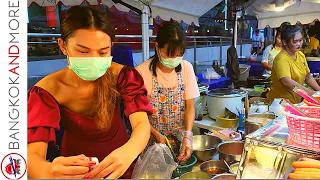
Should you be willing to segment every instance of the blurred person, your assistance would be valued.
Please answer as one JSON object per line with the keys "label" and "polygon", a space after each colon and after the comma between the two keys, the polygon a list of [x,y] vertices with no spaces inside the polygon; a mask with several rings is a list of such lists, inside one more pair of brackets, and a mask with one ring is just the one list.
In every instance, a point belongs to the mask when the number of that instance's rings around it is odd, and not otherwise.
{"label": "blurred person", "polygon": [[275,58],[282,49],[281,34],[280,28],[278,28],[276,34],[275,42],[271,45],[267,46],[264,51],[262,59],[262,64],[265,70],[263,74],[264,76],[269,77],[271,76],[271,73],[273,62]]}
{"label": "blurred person", "polygon": [[261,55],[263,51],[264,47],[264,36],[261,34],[259,29],[255,29],[252,39],[253,41],[252,45],[251,52],[252,55],[256,53],[257,55]]}

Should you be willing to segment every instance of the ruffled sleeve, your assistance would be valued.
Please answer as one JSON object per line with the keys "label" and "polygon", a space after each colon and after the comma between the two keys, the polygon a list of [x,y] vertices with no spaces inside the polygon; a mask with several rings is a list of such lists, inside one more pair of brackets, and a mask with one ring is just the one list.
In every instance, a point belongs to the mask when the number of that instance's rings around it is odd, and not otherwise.
{"label": "ruffled sleeve", "polygon": [[133,113],[142,111],[147,113],[149,115],[153,114],[152,113],[152,107],[148,99],[147,95],[147,91],[144,85],[144,83],[143,79],[140,74],[137,70],[131,67],[127,66],[123,67],[119,74],[117,83],[118,87],[117,87],[121,97],[124,103],[124,111],[126,115],[127,116],[128,116]]}
{"label": "ruffled sleeve", "polygon": [[33,86],[28,92],[28,143],[37,142],[44,142],[55,143],[56,140],[55,131],[58,131],[60,128],[59,124],[60,120],[60,111],[59,106],[57,102],[51,94],[45,90],[39,87]]}

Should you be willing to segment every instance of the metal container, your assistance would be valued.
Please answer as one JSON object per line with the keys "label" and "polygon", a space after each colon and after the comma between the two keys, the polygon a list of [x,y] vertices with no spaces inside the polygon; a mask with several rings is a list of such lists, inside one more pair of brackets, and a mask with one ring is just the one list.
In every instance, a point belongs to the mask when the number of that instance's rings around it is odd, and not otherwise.
{"label": "metal container", "polygon": [[195,135],[197,136],[193,136],[193,151],[198,160],[202,161],[206,161],[211,160],[213,156],[217,153],[217,146],[221,141],[222,143],[222,139],[219,138],[214,136],[206,135]]}
{"label": "metal container", "polygon": [[209,116],[213,119],[214,119],[218,118],[216,117],[225,113],[225,108],[227,108],[231,111],[233,112],[237,112],[236,108],[239,107],[243,107],[243,104],[242,99],[247,96],[247,91],[242,90],[238,89],[232,89],[223,88],[219,89],[209,90],[207,97],[208,112]]}
{"label": "metal container", "polygon": [[225,174],[220,174],[213,177],[212,179],[221,179],[234,180],[232,179],[236,180],[236,175],[229,173],[223,173]]}
{"label": "metal container", "polygon": [[229,172],[229,169],[223,161],[217,160],[212,160],[204,162],[200,165],[200,169],[203,173],[204,172],[208,173],[213,176],[218,174],[227,173]]}
{"label": "metal container", "polygon": [[238,141],[226,141],[220,144],[219,143],[218,149],[219,155],[219,159],[223,161],[224,159],[228,164],[232,164],[240,161],[243,152],[244,146],[244,142]]}
{"label": "metal container", "polygon": [[250,114],[248,118],[245,121],[245,135],[247,135],[253,132],[254,132],[267,124],[271,121],[275,119],[276,118],[275,114],[271,113],[266,113],[262,114],[256,113],[252,113],[254,114]]}
{"label": "metal container", "polygon": [[288,179],[288,175],[292,170],[292,162],[297,161],[302,157],[306,157],[318,159],[320,158],[320,153],[319,149],[313,149],[302,147],[290,141],[286,119],[285,117],[281,116],[270,122],[266,126],[246,136],[243,155],[239,163],[239,167],[237,175],[237,179]]}
{"label": "metal container", "polygon": [[197,172],[190,172],[186,173],[179,177],[179,179],[211,179],[212,177],[211,175],[205,172],[199,171]]}

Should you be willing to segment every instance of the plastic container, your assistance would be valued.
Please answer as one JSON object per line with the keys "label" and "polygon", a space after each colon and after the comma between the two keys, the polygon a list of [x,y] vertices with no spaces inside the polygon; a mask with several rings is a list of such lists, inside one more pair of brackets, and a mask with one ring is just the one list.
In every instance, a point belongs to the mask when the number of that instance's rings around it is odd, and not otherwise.
{"label": "plastic container", "polygon": [[265,88],[265,85],[255,85],[254,87],[254,91],[259,92],[263,92]]}
{"label": "plastic container", "polygon": [[297,107],[307,114],[317,118],[312,118],[299,116],[295,115],[290,112],[284,110],[284,108],[281,108],[281,112],[286,116],[288,127],[288,131],[290,135],[289,138],[295,143],[307,148],[318,149],[320,149],[320,107],[304,106]]}
{"label": "plastic container", "polygon": [[174,170],[172,175],[174,178],[179,177],[184,174],[192,171],[193,166],[196,164],[197,160],[197,158],[193,155],[192,154],[188,161],[187,162],[185,166],[180,165],[175,169],[177,170]]}
{"label": "plastic container", "polygon": [[219,127],[226,128],[232,128],[237,127],[238,119],[239,118],[234,118],[228,119],[230,118],[224,118],[224,115],[220,115],[216,117],[216,123]]}
{"label": "plastic container", "polygon": [[247,80],[249,76],[251,66],[246,64],[239,64],[239,68],[240,72],[239,81],[247,81]]}

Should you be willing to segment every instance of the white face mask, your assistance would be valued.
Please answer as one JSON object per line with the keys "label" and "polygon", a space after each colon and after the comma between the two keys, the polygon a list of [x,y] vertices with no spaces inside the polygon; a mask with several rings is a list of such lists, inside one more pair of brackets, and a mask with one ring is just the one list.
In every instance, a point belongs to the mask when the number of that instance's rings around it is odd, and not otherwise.
{"label": "white face mask", "polygon": [[160,53],[158,53],[158,57],[159,57],[161,63],[165,66],[169,68],[175,68],[181,64],[183,57],[184,56],[172,58],[165,58],[161,57]]}

